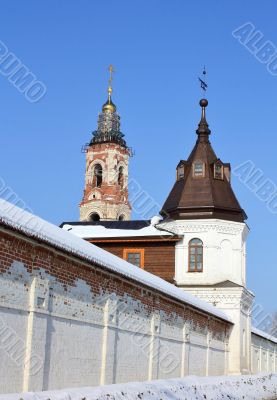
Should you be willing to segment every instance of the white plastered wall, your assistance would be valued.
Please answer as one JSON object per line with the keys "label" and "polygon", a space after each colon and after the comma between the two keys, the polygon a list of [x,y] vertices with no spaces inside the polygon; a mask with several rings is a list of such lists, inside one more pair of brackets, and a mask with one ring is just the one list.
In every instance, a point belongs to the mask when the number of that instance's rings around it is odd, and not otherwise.
{"label": "white plastered wall", "polygon": [[[234,325],[230,336],[229,347],[228,374],[250,373],[251,367],[251,310],[253,295],[246,288],[246,240],[249,230],[245,223],[213,219],[203,220],[178,220],[165,223],[160,225],[184,237],[176,244],[175,257],[175,281],[177,286],[182,287],[196,296],[214,305],[223,310],[232,318]],[[190,272],[188,263],[189,257],[189,241],[195,238],[200,239],[203,243],[203,272]]]}
{"label": "white plastered wall", "polygon": [[252,373],[255,374],[262,372],[272,372],[277,373],[277,343],[252,333],[252,344],[251,348],[252,366]]}
{"label": "white plastered wall", "polygon": [[7,273],[0,275],[1,298],[0,303],[0,393],[47,390],[81,386],[92,386],[104,384],[178,377],[190,374],[203,375],[221,375],[226,373],[227,338],[224,333],[217,336],[209,330],[179,316],[173,312],[166,314],[162,311],[153,311],[139,301],[127,295],[119,296],[114,293],[94,294],[89,286],[82,280],[76,280],[73,286],[65,287],[54,277],[41,268],[33,273],[29,273],[23,263],[14,260]]}

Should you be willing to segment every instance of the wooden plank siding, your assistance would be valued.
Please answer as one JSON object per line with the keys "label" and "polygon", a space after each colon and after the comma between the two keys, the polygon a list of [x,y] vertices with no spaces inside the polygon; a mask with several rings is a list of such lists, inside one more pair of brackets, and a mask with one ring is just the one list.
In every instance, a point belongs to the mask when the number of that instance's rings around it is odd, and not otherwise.
{"label": "wooden plank siding", "polygon": [[169,282],[173,283],[175,274],[175,248],[176,240],[172,240],[166,241],[167,240],[151,241],[136,241],[129,238],[128,241],[120,240],[121,241],[101,240],[90,240],[90,242],[111,253],[121,258],[123,258],[124,249],[144,249],[144,270],[145,270],[164,279]]}

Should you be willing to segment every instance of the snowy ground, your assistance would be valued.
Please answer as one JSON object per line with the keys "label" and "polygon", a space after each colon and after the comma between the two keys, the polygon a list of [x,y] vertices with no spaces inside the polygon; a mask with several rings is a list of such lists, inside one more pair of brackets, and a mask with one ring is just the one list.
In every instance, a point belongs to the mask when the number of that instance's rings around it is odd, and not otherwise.
{"label": "snowy ground", "polygon": [[206,378],[192,377],[188,377],[180,379],[162,380],[149,382],[121,384],[90,388],[71,389],[56,391],[30,393],[22,394],[0,395],[0,400],[193,400],[191,399],[222,400],[248,400],[277,399],[277,375],[267,374],[261,374],[256,376],[224,377],[210,377]]}

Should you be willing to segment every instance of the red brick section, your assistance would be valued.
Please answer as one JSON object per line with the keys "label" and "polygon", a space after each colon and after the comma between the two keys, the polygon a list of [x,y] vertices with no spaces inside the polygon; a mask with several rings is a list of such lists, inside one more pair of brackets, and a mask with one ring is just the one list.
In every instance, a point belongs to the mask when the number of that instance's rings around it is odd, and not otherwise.
{"label": "red brick section", "polygon": [[126,294],[144,304],[150,315],[154,311],[158,310],[163,310],[170,319],[173,313],[189,321],[196,327],[201,330],[210,327],[215,337],[224,337],[228,334],[230,327],[229,323],[214,316],[206,314],[189,305],[185,304],[149,287],[127,279],[119,274],[104,269],[103,266],[93,265],[39,240],[33,238],[29,238],[24,234],[16,232],[11,229],[0,229],[0,274],[7,273],[11,265],[15,261],[23,262],[29,273],[33,273],[41,268],[56,278],[63,285],[66,290],[68,286],[74,287],[77,279],[83,279],[91,288],[92,293],[96,294],[105,293],[115,293],[119,296],[123,296]]}
{"label": "red brick section", "polygon": [[[117,176],[115,173],[114,180],[114,185],[107,184],[104,179],[100,188],[94,187],[93,184],[86,181],[85,188],[82,200],[80,204],[81,206],[88,203],[92,203],[94,199],[88,199],[92,192],[99,192],[103,201],[113,196],[112,204],[118,205],[123,203],[130,207],[128,200],[128,186],[125,181],[123,187],[117,183]],[[129,150],[115,143],[101,143],[97,144],[94,144],[87,149],[87,153],[93,153],[93,159],[89,159],[87,154],[86,170],[86,174],[92,165],[96,160],[100,160],[103,162],[104,166],[103,172],[107,171],[108,167],[109,157],[111,150],[116,151],[114,155],[114,159],[116,159],[118,163],[126,161],[126,155],[130,156],[129,155]],[[95,202],[100,200],[95,199]]]}

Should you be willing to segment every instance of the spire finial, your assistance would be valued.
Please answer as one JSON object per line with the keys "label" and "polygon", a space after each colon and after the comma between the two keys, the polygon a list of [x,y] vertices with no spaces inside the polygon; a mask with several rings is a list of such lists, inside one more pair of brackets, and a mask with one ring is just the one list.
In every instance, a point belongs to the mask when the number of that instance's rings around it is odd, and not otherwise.
{"label": "spire finial", "polygon": [[109,82],[108,89],[108,93],[109,99],[110,99],[112,91],[112,85],[113,77],[113,73],[115,72],[114,68],[112,64],[110,64],[108,68],[109,72],[109,77],[108,84]]}
{"label": "spire finial", "polygon": [[111,99],[112,89],[113,73],[114,75],[115,70],[112,64],[110,64],[108,68],[109,73],[108,88],[108,98],[107,102],[103,105],[102,110],[104,112],[116,112],[116,107],[113,103]]}
{"label": "spire finial", "polygon": [[201,119],[198,125],[198,129],[196,131],[199,137],[199,139],[206,140],[208,140],[208,138],[211,132],[209,128],[209,126],[206,120],[206,108],[208,105],[208,100],[204,98],[200,100],[199,105],[200,105],[202,109],[201,114]]}

